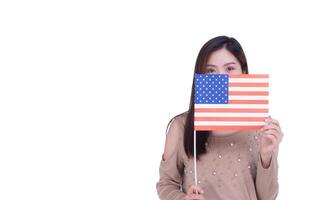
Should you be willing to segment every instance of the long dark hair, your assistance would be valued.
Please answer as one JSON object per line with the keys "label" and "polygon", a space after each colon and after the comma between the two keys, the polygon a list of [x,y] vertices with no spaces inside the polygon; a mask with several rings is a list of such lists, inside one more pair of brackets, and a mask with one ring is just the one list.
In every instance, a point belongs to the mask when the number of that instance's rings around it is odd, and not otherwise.
{"label": "long dark hair", "polygon": [[[200,74],[204,73],[203,68],[205,66],[209,56],[212,52],[216,51],[224,47],[235,56],[240,63],[242,70],[242,74],[248,74],[248,67],[245,55],[243,50],[241,46],[237,40],[233,37],[221,36],[213,38],[206,42],[202,47],[197,57],[194,72]],[[191,97],[189,106],[189,110],[174,117],[168,122],[168,128],[173,119],[180,115],[187,114],[185,123],[184,132],[184,138],[183,143],[186,154],[189,157],[193,156],[194,152],[194,131],[193,127],[194,123],[194,75],[193,80],[191,93]],[[198,160],[200,155],[206,153],[206,149],[205,144],[209,136],[209,131],[196,131],[196,154]]]}

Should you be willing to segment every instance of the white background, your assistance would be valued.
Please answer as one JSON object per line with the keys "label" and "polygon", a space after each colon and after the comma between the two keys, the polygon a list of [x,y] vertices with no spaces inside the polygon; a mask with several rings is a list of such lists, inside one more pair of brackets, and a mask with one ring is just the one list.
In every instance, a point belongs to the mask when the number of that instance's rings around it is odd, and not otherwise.
{"label": "white background", "polygon": [[279,178],[280,190],[278,199],[323,199],[324,164],[323,159],[323,97],[322,93],[323,77],[323,6],[317,1],[228,1],[122,1],[0,1],[0,196],[1,200],[20,199],[158,199],[155,185],[159,177],[158,172],[159,164],[163,150],[167,123],[174,116],[188,109],[195,60],[200,49],[206,41],[216,36],[225,35],[235,37],[242,45],[247,57],[250,73],[269,73],[271,77],[271,115],[280,121],[285,136],[280,148],[279,163]]}

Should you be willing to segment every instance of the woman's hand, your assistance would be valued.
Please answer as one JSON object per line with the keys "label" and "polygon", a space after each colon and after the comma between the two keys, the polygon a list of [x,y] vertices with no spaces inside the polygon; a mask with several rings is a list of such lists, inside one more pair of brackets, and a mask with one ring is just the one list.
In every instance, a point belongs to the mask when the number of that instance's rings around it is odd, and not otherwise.
{"label": "woman's hand", "polygon": [[259,131],[261,135],[260,148],[260,152],[262,164],[264,168],[268,168],[270,165],[271,160],[272,156],[271,157],[272,153],[274,153],[278,154],[278,150],[280,142],[282,141],[283,135],[278,121],[274,119],[269,116],[265,121],[266,125],[262,128]]}
{"label": "woman's hand", "polygon": [[185,195],[185,200],[205,200],[204,196],[202,195],[204,192],[199,186],[191,185],[191,186],[187,192],[186,197]]}

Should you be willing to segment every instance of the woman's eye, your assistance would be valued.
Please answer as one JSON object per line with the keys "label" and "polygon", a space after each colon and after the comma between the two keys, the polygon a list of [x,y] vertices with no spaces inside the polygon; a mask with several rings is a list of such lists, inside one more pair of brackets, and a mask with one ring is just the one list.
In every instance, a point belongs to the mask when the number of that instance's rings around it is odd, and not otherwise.
{"label": "woman's eye", "polygon": [[235,69],[235,68],[231,66],[229,66],[225,69],[228,71],[236,70]]}

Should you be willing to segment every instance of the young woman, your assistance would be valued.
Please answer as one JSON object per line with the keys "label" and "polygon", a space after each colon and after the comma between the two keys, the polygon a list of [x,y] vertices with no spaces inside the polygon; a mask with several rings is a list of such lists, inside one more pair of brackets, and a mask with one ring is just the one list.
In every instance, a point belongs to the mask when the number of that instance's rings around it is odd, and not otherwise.
{"label": "young woman", "polygon": [[[160,178],[156,185],[158,195],[161,200],[193,200],[197,199],[202,200],[227,200],[231,199],[240,200],[271,200],[275,199],[278,193],[278,165],[277,160],[279,144],[281,142],[283,135],[278,121],[269,116],[266,120],[266,125],[259,130],[253,131],[197,131],[197,162],[198,186],[195,186],[193,163],[193,135],[194,81],[193,83],[189,110],[174,117],[170,121],[168,125],[165,145],[159,170],[160,174]],[[208,41],[201,49],[197,58],[194,73],[204,74],[208,73],[225,74],[248,74],[248,67],[244,52],[237,40],[226,36],[219,36]]]}

